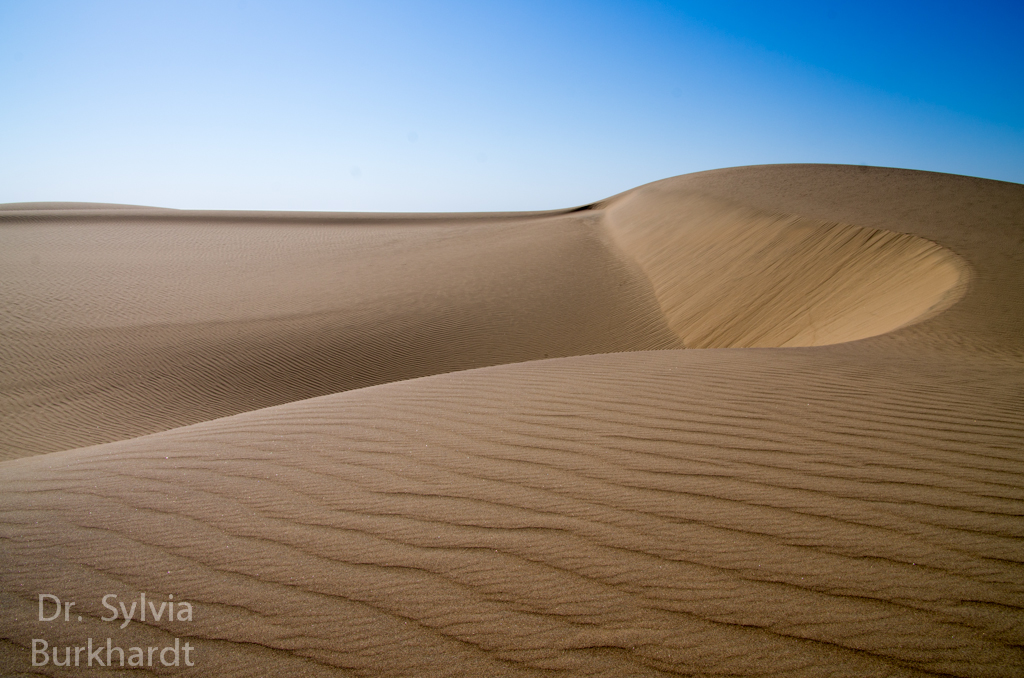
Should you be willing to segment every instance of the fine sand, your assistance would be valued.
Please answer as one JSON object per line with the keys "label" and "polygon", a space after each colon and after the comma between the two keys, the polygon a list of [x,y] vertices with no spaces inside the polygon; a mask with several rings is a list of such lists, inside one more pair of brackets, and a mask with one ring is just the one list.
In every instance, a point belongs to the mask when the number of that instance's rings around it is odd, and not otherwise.
{"label": "fine sand", "polygon": [[[23,203],[0,206],[0,675],[116,675],[75,647],[157,648],[153,662],[123,675],[348,676],[1024,676],[1024,186],[964,177],[867,167],[786,165],[719,170],[666,179],[581,208],[536,213],[415,215],[188,211],[81,203]],[[101,599],[130,604],[146,598],[192,608],[192,618],[112,620]],[[74,602],[67,620],[39,621],[40,593]],[[189,642],[193,666],[160,666],[160,651]]]}

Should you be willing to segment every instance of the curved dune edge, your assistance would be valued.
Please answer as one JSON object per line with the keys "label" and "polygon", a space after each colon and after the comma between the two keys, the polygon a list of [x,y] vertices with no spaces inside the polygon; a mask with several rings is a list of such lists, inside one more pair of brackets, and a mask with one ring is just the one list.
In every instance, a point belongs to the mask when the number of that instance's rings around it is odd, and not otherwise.
{"label": "curved dune edge", "polygon": [[964,293],[970,269],[955,254],[936,244],[912,235],[771,213],[686,190],[668,190],[657,184],[633,190],[605,207],[605,222],[615,242],[637,262],[651,281],[668,323],[688,348],[774,347],[817,346],[852,341],[888,332],[946,309]]}
{"label": "curved dune edge", "polygon": [[[1019,401],[1024,377],[1023,187],[922,173],[837,167],[787,166],[717,171],[668,180],[678,189],[750,205],[752,209],[914,235],[955,251],[971,269],[971,284],[946,311],[861,341],[809,348],[631,352],[521,362],[385,384],[254,411],[120,442],[0,463],[0,593],[3,603],[0,673],[27,674],[33,637],[61,646],[111,637],[115,644],[164,646],[179,638],[196,648],[197,667],[172,669],[185,675],[566,675],[1019,676],[1024,661],[1024,415]],[[170,594],[197,607],[193,622],[136,622],[122,630],[99,619],[106,592],[131,602],[143,591],[160,602]],[[66,624],[36,622],[36,595],[44,591],[75,601],[84,621]],[[68,676],[68,669],[43,668],[37,673]]]}

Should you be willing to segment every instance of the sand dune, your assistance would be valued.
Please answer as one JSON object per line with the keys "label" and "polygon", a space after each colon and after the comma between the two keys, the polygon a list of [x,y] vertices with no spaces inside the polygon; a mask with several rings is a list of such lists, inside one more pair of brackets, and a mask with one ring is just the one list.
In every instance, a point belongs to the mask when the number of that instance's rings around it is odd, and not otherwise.
{"label": "sand dune", "polygon": [[6,218],[0,234],[8,292],[3,321],[2,427],[6,433],[2,449],[7,458],[118,440],[301,399],[393,381],[470,368],[556,356],[681,347],[678,337],[667,327],[647,280],[635,265],[609,247],[596,219],[554,214],[525,219],[460,217],[423,219],[347,216],[268,219],[246,222],[241,214],[172,216],[106,213],[100,219],[76,210]]}
{"label": "sand dune", "polygon": [[[100,674],[104,669],[31,667],[34,637],[60,648],[96,642],[159,647],[190,641],[197,666],[143,669],[192,675],[909,675],[1018,676],[1024,662],[1024,187],[949,175],[841,166],[767,166],[714,171],[664,180],[579,210],[515,215],[294,215],[65,208],[7,209],[0,216],[4,281],[2,430],[8,462],[1,463],[3,674]],[[103,594],[129,602],[141,594],[194,603],[192,621],[104,622]],[[40,592],[74,601],[82,622],[38,622]]]}

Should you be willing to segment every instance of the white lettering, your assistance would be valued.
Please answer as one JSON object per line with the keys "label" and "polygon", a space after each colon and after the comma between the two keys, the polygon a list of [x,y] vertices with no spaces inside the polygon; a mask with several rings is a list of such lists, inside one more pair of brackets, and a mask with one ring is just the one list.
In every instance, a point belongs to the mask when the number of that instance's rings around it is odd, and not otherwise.
{"label": "white lettering", "polygon": [[63,664],[58,659],[58,648],[54,647],[52,651],[53,657],[53,662],[54,666],[58,666],[65,667],[70,666],[71,660],[71,650],[70,646],[65,647],[65,655]]}
{"label": "white lettering", "polygon": [[[179,659],[180,650],[179,646],[180,640],[175,637],[175,644],[173,648],[169,646],[163,649],[160,654],[160,662],[165,666],[179,666],[180,658]],[[174,659],[173,664],[164,658],[168,651],[173,652]]]}
{"label": "white lettering", "polygon": [[104,649],[102,645],[98,646],[94,652],[92,648],[92,640],[91,636],[88,640],[88,664],[91,668],[94,657],[100,667],[106,666],[103,662],[100,656],[100,652]]}
{"label": "white lettering", "polygon": [[117,651],[120,656],[120,666],[124,666],[124,662],[125,658],[123,649],[119,647],[112,647],[112,640],[108,636],[107,641],[107,652],[106,656],[107,662],[107,667],[112,666],[112,661],[111,657],[112,651]]}
{"label": "white lettering", "polygon": [[[45,666],[49,661],[49,655],[47,651],[48,647],[48,642],[43,639],[33,639],[32,644],[33,653],[32,658],[32,666]],[[41,655],[42,659],[41,663],[37,658]],[[41,648],[37,647],[39,643],[43,644]]]}
{"label": "white lettering", "polygon": [[116,620],[118,616],[117,608],[107,602],[107,599],[112,597],[116,599],[117,598],[116,594],[108,594],[103,597],[101,601],[103,606],[111,611],[113,614],[109,619],[105,616],[101,617],[101,620],[107,622]]}
{"label": "white lettering", "polygon": [[120,628],[125,628],[131,621],[134,615],[137,603],[133,601],[130,609],[126,609],[124,602],[120,602],[119,605],[123,615],[125,621],[120,625]]}
{"label": "white lettering", "polygon": [[[38,621],[51,621],[55,619],[60,615],[61,609],[61,601],[57,596],[49,594],[39,594],[39,612]],[[44,615],[44,599],[49,599],[55,604],[57,609],[52,616],[46,617]]]}
{"label": "white lettering", "polygon": [[[167,602],[163,602],[158,610],[154,603],[150,600],[149,607],[151,612],[154,618],[154,621],[161,621],[162,615],[168,604]],[[169,621],[171,618],[169,615]]]}

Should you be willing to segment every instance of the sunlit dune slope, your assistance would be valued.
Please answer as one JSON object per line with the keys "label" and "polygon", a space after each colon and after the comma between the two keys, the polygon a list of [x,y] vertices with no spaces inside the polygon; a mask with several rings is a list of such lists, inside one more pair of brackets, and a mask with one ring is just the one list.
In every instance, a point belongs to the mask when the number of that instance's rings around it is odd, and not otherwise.
{"label": "sunlit dune slope", "polygon": [[[7,670],[26,665],[32,637],[63,647],[90,636],[157,647],[190,637],[199,661],[193,675],[547,675],[910,675],[1018,676],[1024,661],[1024,471],[1020,374],[973,359],[961,363],[799,348],[614,354],[501,366],[386,385],[296,403],[105,446],[8,462],[3,470],[4,566],[0,586],[6,600]],[[193,623],[135,623],[122,630],[105,621],[99,597],[110,592],[130,601],[142,591],[196,604]],[[35,623],[36,591],[77,601],[86,621],[72,626]]]}
{"label": "sunlit dune slope", "polygon": [[[79,325],[103,329],[127,305],[131,319],[168,313],[148,346],[127,331],[120,337],[130,366],[121,383],[95,367],[110,338],[81,341],[23,384],[25,398],[40,398],[43,384],[53,404],[44,415],[18,400],[4,412],[31,413],[19,452],[81,435],[57,412],[90,412],[102,435],[115,435],[112,397],[126,420],[150,415],[149,427],[171,424],[161,417],[160,382],[145,383],[147,359],[179,380],[168,403],[196,416],[216,411],[216,394],[242,407],[236,383],[301,394],[306,380],[337,366],[338,354],[362,364],[379,383],[125,440],[0,463],[0,673],[68,675],[68,668],[30,667],[33,638],[59,647],[110,637],[121,646],[173,644],[175,637],[196,647],[196,666],[172,670],[186,676],[1017,676],[1024,671],[1024,186],[922,172],[833,166],[756,166],[681,176],[575,211],[493,217],[352,217],[342,238],[363,232],[375,245],[330,244],[293,223],[294,241],[277,224],[260,246],[278,252],[297,284],[275,296],[273,285],[250,297],[245,272],[255,256],[243,244],[223,252],[247,253],[236,269],[226,254],[207,252],[219,273],[195,280],[202,302],[154,304],[161,277],[134,293],[116,287],[86,313],[50,294],[29,292],[10,323],[45,329],[34,344],[18,335],[11,356],[76,338]],[[123,628],[100,619],[102,594],[193,602],[193,621],[137,621]],[[232,336],[211,331],[224,319],[253,351],[235,374],[208,356],[232,356],[213,340],[184,342],[170,355],[162,335],[195,319],[192,337]],[[421,377],[374,363],[422,361],[438,371],[457,369],[446,355],[451,326],[474,328],[451,351],[509,362]],[[74,624],[37,622],[37,594],[77,601]],[[498,308],[540,319],[518,326],[535,333],[519,344],[492,334]],[[263,319],[296,300],[287,341],[262,345]],[[300,331],[303,314],[345,299],[336,324],[319,327],[319,340]],[[433,318],[402,360],[373,346]],[[319,365],[291,371],[343,326],[349,353],[322,352]],[[153,271],[180,264],[181,251],[147,241]],[[407,309],[395,334],[367,335],[393,308]],[[98,228],[152,229],[156,223],[91,222]],[[775,347],[680,350],[684,346],[772,344]],[[2,227],[41,229],[53,215]],[[230,237],[270,225],[223,225]],[[79,370],[78,399],[68,398],[68,374]],[[22,290],[43,283],[22,271]],[[76,675],[108,675],[104,669],[75,668]]]}
{"label": "sunlit dune slope", "polygon": [[812,346],[850,341],[888,332],[952,303],[966,285],[967,269],[949,250],[912,235],[763,211],[678,188],[670,183],[642,187],[612,202],[605,218],[616,243],[637,260],[652,283],[669,325],[690,348]]}

